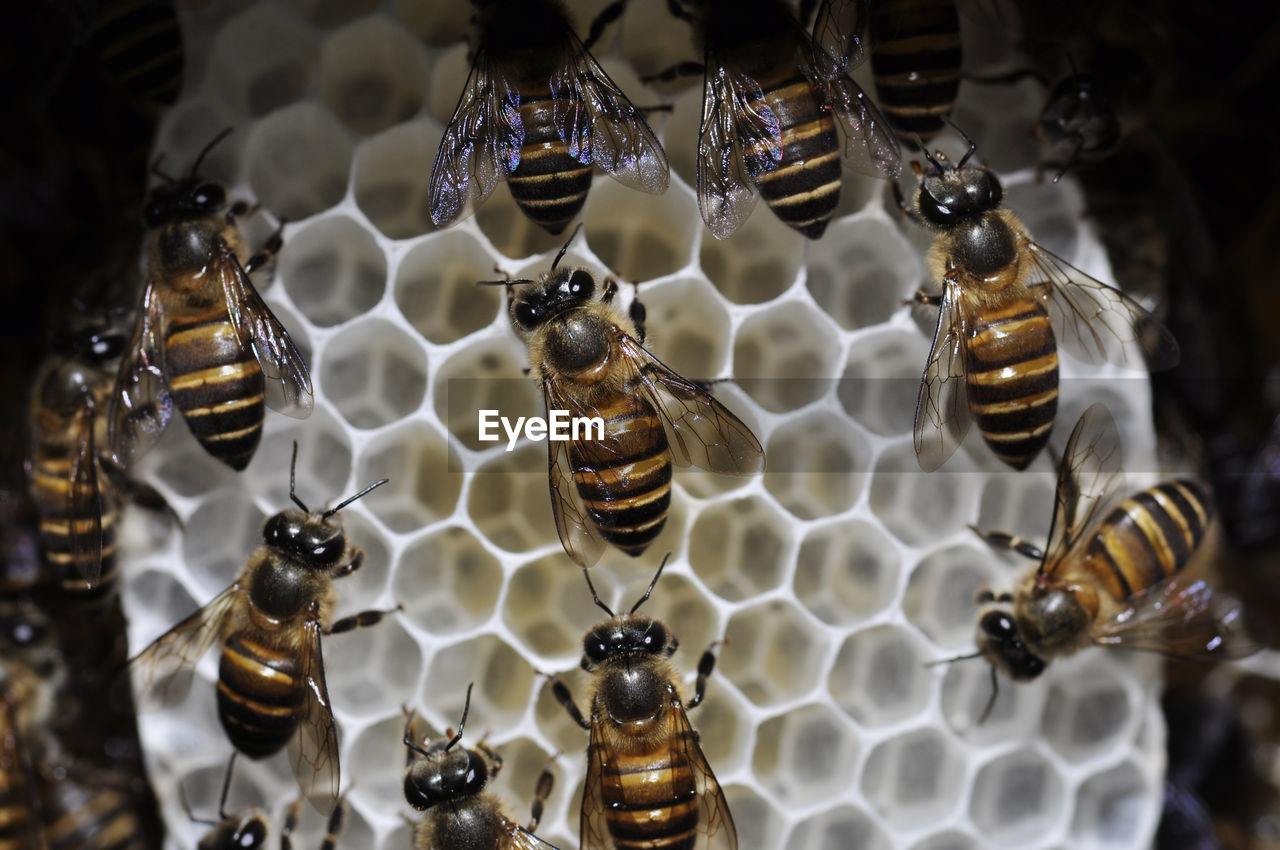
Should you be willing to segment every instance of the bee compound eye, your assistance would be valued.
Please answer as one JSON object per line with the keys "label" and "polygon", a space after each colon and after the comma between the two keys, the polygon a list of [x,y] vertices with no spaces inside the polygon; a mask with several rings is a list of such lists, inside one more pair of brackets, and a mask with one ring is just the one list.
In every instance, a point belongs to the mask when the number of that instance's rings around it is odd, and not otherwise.
{"label": "bee compound eye", "polygon": [[513,309],[513,315],[519,325],[526,329],[532,329],[537,323],[539,316],[539,312],[535,306],[527,302],[518,302]]}
{"label": "bee compound eye", "polygon": [[590,274],[581,270],[573,272],[569,280],[569,292],[572,296],[579,297],[583,297],[588,295],[594,290],[594,280]]}

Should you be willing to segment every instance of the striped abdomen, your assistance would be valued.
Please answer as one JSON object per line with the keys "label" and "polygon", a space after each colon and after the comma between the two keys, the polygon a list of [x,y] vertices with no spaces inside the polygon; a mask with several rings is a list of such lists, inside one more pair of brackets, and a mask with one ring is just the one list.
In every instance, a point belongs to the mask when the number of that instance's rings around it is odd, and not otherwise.
{"label": "striped abdomen", "polygon": [[[692,850],[698,840],[699,802],[695,777],[683,752],[698,747],[697,740],[685,742],[661,742],[653,752],[629,754],[615,753],[615,759],[602,767],[602,796],[607,827],[618,850],[633,848],[648,850]],[[590,753],[588,758],[598,758],[597,753]]]}
{"label": "striped abdomen", "polygon": [[92,787],[64,781],[54,790],[53,795],[45,800],[45,837],[49,850],[144,850],[151,845],[143,833],[140,822],[133,808],[133,800],[125,790],[104,784]]}
{"label": "striped abdomen", "polygon": [[183,45],[174,3],[156,0],[117,0],[99,5],[101,9],[94,23],[90,39],[91,50],[99,56],[112,78],[125,89],[143,100],[159,105],[171,105],[177,98],[183,80]]}
{"label": "striped abdomen", "polygon": [[1048,442],[1056,414],[1058,394],[1058,359],[1055,339],[1047,312],[1038,299],[1019,299],[999,309],[981,312],[971,310],[967,316],[968,334],[965,347],[968,399],[971,412],[986,442],[998,458],[1016,469],[1025,469]]}
{"label": "striped abdomen", "polygon": [[959,20],[954,0],[873,0],[870,21],[872,49],[871,63],[880,107],[902,141],[914,149],[917,135],[927,142],[941,129],[956,100],[960,81],[962,54]]}
{"label": "striped abdomen", "polygon": [[782,156],[778,165],[762,174],[756,181],[760,194],[779,219],[812,240],[821,237],[839,202],[842,172],[840,140],[829,109],[824,109],[812,84],[797,67],[792,66],[782,79],[760,80],[765,100],[779,121]]}
{"label": "striped abdomen", "polygon": [[611,405],[598,407],[597,413],[604,421],[603,440],[574,440],[567,445],[574,479],[591,521],[599,528],[605,540],[633,556],[639,556],[662,530],[670,504],[671,478],[671,456],[663,424],[658,414],[639,392],[618,393]]}
{"label": "striped abdomen", "polygon": [[1086,561],[1091,571],[1115,599],[1122,601],[1169,578],[1186,565],[1202,540],[1211,517],[1209,494],[1198,483],[1188,480],[1178,480],[1158,485],[1130,496],[1107,515],[1099,525],[1086,549]]}
{"label": "striped abdomen", "polygon": [[592,167],[579,162],[570,154],[568,145],[560,136],[554,121],[554,101],[546,83],[539,86],[521,87],[519,112],[525,130],[519,165],[507,180],[512,197],[530,219],[551,234],[559,234],[580,212],[585,202],[592,178]]}
{"label": "striped abdomen", "polygon": [[[61,446],[42,445],[36,451],[31,474],[32,493],[38,512],[42,555],[49,577],[60,585],[63,591],[87,603],[110,597],[114,591],[116,554],[116,526],[119,504],[109,480],[99,469],[97,490],[83,482],[72,482],[71,455]],[[100,580],[91,589],[81,576],[90,571],[101,553]],[[94,530],[95,519],[100,517],[101,536]]]}
{"label": "striped abdomen", "polygon": [[182,412],[192,433],[208,452],[237,471],[244,469],[252,458],[260,439],[264,417],[264,378],[252,352],[242,347],[224,308],[194,319],[174,318],[170,320],[165,341],[166,375],[175,406]]}
{"label": "striped abdomen", "polygon": [[[0,740],[0,746],[6,750],[0,753],[0,850],[27,850],[32,844],[33,837],[37,835],[40,827],[36,821],[31,789],[32,775],[28,765],[23,764],[16,745],[15,730],[5,729]],[[12,712],[4,712],[11,717]]]}
{"label": "striped abdomen", "polygon": [[228,636],[221,655],[217,693],[219,719],[234,747],[252,759],[264,758],[282,749],[296,730],[305,706],[306,685],[299,675],[297,656],[263,645],[245,631]]}

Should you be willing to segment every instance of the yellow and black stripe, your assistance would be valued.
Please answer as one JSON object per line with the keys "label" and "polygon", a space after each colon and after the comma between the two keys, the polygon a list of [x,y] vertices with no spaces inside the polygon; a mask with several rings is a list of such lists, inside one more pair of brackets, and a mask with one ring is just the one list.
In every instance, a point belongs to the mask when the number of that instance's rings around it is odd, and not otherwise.
{"label": "yellow and black stripe", "polygon": [[545,79],[541,85],[527,83],[520,87],[520,114],[525,133],[519,165],[506,180],[513,199],[530,219],[551,234],[560,234],[580,212],[586,200],[592,177],[592,166],[581,163],[570,154],[568,145],[560,136],[554,120],[555,103]]}
{"label": "yellow and black stripe", "polygon": [[1210,496],[1201,485],[1191,480],[1175,480],[1141,491],[1124,500],[1099,525],[1086,550],[1086,561],[1098,579],[1114,598],[1122,601],[1171,577],[1186,565],[1202,541],[1211,517]]}
{"label": "yellow and black stripe", "polygon": [[[758,178],[757,185],[761,196],[780,220],[810,239],[821,238],[839,203],[842,171],[840,140],[830,110],[823,107],[811,82],[796,66],[789,66],[779,75],[759,79],[765,101],[779,121],[782,156],[778,164]],[[751,151],[744,151],[748,159]]]}
{"label": "yellow and black stripe", "polygon": [[217,693],[219,719],[234,747],[250,758],[259,759],[273,754],[285,746],[298,726],[305,704],[305,683],[300,679],[297,656],[264,645],[244,631],[228,636],[221,655]]}
{"label": "yellow and black stripe", "polygon": [[[602,768],[602,797],[608,830],[618,850],[693,850],[699,839],[699,800],[694,773],[683,752],[697,749],[697,740],[684,742],[663,742],[655,751],[625,755],[614,751],[612,761]],[[599,753],[591,753],[588,758],[599,758]],[[690,730],[684,733],[687,737],[695,734]]]}
{"label": "yellow and black stripe", "polygon": [[111,0],[103,5],[94,23],[89,42],[89,50],[98,57],[112,79],[128,92],[142,100],[160,106],[172,105],[176,100],[182,85],[184,52],[180,28],[173,0]]}
{"label": "yellow and black stripe", "polygon": [[970,409],[985,440],[997,457],[1017,470],[1025,469],[1048,442],[1056,414],[1058,394],[1058,360],[1055,337],[1045,308],[1036,298],[1016,300],[996,310],[972,312],[968,317],[968,335],[965,346],[968,397]]}
{"label": "yellow and black stripe", "polygon": [[961,76],[962,52],[959,20],[954,0],[873,0],[870,19],[872,51],[871,62],[880,107],[902,142],[915,149],[917,135],[926,142],[940,131],[956,100]]}
{"label": "yellow and black stripe", "polygon": [[46,814],[45,839],[49,850],[143,850],[150,845],[144,835],[130,797],[124,790],[103,784],[90,790],[86,785],[68,781],[57,782],[52,794],[43,801]]}
{"label": "yellow and black stripe", "polygon": [[596,413],[604,420],[604,440],[574,440],[568,446],[573,477],[590,519],[600,530],[605,540],[632,556],[640,556],[661,531],[670,506],[671,482],[671,454],[661,418],[640,392],[619,393],[610,405],[597,407]]}
{"label": "yellow and black stripe", "polygon": [[[41,827],[36,821],[33,805],[30,772],[20,759],[20,754],[15,749],[0,754],[0,850],[25,850],[30,847],[33,838]],[[0,739],[16,740],[16,730],[0,729]],[[11,717],[12,712],[0,710],[3,715]]]}
{"label": "yellow and black stripe", "polygon": [[174,404],[183,414],[192,433],[209,453],[239,472],[248,465],[260,441],[265,412],[264,379],[259,365],[251,352],[242,347],[223,307],[211,313],[192,318],[173,318],[169,323],[165,343],[166,371]]}

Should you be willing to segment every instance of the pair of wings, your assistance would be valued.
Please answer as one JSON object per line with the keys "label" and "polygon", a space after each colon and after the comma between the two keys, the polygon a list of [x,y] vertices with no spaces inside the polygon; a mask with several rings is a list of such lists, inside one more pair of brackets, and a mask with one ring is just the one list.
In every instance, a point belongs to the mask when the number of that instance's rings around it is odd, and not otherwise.
{"label": "pair of wings", "polygon": [[[692,847],[696,850],[736,850],[738,843],[736,828],[722,790],[699,745],[698,733],[691,727],[683,704],[675,698],[668,700],[664,725],[669,735],[669,763],[673,765],[686,764],[692,774],[696,790],[698,811],[697,837]],[[580,822],[580,842],[582,850],[610,850],[614,846],[608,832],[604,794],[605,777],[609,767],[618,757],[609,744],[611,734],[602,727],[609,722],[605,713],[597,710],[593,712]],[[675,803],[675,789],[671,788],[671,801]]]}
{"label": "pair of wings", "polygon": [[[164,356],[165,318],[159,291],[167,285],[166,281],[151,279],[145,289],[139,318],[127,355],[121,362],[108,420],[108,443],[117,463],[126,467],[137,457],[149,450],[161,435],[173,413],[173,402],[168,385]],[[315,403],[308,369],[281,323],[259,295],[233,249],[221,237],[215,238],[208,266],[221,289],[227,314],[242,348],[253,353],[267,382],[266,401],[273,409],[295,418],[307,418]]]}
{"label": "pair of wings", "polygon": [[[1080,271],[1024,235],[1018,233],[1020,261],[1030,263],[1032,273],[1027,290],[1045,303],[1058,345],[1085,363],[1109,362],[1138,367],[1132,346],[1140,345],[1150,370],[1168,368],[1178,361],[1178,346],[1172,335],[1132,298]],[[920,466],[928,472],[937,469],[955,452],[971,425],[966,382],[967,368],[966,347],[973,310],[960,280],[949,264],[943,288],[938,324],[920,388],[914,423],[914,444]]]}
{"label": "pair of wings", "polygon": [[[645,350],[635,339],[615,325],[613,343],[620,369],[630,371],[629,392],[639,393],[662,421],[674,464],[680,467],[695,466],[715,473],[750,474],[764,470],[764,451],[751,429],[700,386],[682,377]],[[573,477],[573,466],[567,441],[548,441],[550,492],[557,531],[566,553],[583,568],[595,565],[607,546],[598,526],[591,520]],[[545,368],[539,370],[547,410],[568,410],[571,417],[592,417],[600,414],[574,395],[572,384],[555,380]],[[609,447],[613,440],[607,432],[599,447]],[[600,477],[597,484],[607,492],[608,482]]]}
{"label": "pair of wings", "polygon": [[[247,590],[237,581],[200,609],[162,635],[128,663],[147,706],[179,702],[188,690],[195,665],[215,642],[227,638],[236,628],[245,626],[249,602]],[[327,691],[321,644],[323,625],[318,618],[308,617],[300,627],[304,631],[297,667],[306,690],[305,705],[299,726],[288,746],[289,759],[301,790],[315,808],[325,814],[331,813],[337,804],[339,785],[339,755],[336,728]]]}
{"label": "pair of wings", "polygon": [[[103,528],[102,517],[106,508],[101,478],[105,473],[100,467],[100,457],[95,435],[97,414],[97,405],[87,396],[76,412],[73,424],[73,443],[70,461],[68,485],[62,493],[62,516],[76,518],[68,523],[68,546],[81,576],[90,587],[98,585],[102,575]],[[87,515],[80,508],[80,500],[87,495],[93,502]]]}
{"label": "pair of wings", "polygon": [[[697,187],[699,206],[704,222],[717,238],[728,238],[747,219],[758,198],[757,182],[779,165],[783,155],[781,122],[766,100],[760,83],[737,64],[721,55],[716,45],[708,43],[705,60],[704,100],[698,140]],[[792,31],[779,34],[778,42],[767,49],[781,52],[779,64],[799,69],[809,81],[824,108],[832,112],[841,139],[844,167],[864,175],[893,179],[901,170],[900,148],[895,134],[865,92],[847,74],[848,67],[861,61],[864,41],[845,20],[854,15],[852,8],[864,4],[829,1],[821,5],[811,38],[791,19]]]}
{"label": "pair of wings", "polygon": [[[428,186],[429,211],[434,225],[443,228],[467,216],[490,195],[499,180],[509,178],[519,165],[526,132],[520,114],[521,95],[517,72],[485,48],[482,39],[458,103],[441,140]],[[666,191],[670,170],[663,149],[641,113],[610,78],[571,30],[567,30],[565,43],[555,48],[560,53],[548,83],[556,129],[574,159],[585,165],[595,164],[629,188],[655,194]]]}
{"label": "pair of wings", "polygon": [[[1118,616],[1095,625],[1090,637],[1100,645],[1157,652],[1174,657],[1242,657],[1260,648],[1245,634],[1240,602],[1217,592],[1205,581],[1176,575],[1130,597]],[[1118,489],[1123,480],[1119,431],[1111,413],[1099,402],[1086,410],[1071,433],[1060,466],[1052,525],[1039,573],[1050,578],[1063,575],[1081,556],[1097,525],[1120,499]]]}

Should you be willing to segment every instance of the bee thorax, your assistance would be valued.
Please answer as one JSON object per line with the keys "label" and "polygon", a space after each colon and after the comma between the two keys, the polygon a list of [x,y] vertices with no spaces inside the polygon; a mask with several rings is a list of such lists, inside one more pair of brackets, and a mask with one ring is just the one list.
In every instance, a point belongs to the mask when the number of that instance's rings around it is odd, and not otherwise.
{"label": "bee thorax", "polygon": [[1029,646],[1042,655],[1070,652],[1088,643],[1090,628],[1098,607],[1096,593],[1088,586],[1055,589],[1018,599],[1016,606],[1016,616],[1024,638]]}
{"label": "bee thorax", "polygon": [[249,584],[249,597],[253,606],[267,616],[279,620],[289,619],[299,614],[313,595],[312,585],[314,577],[295,565],[277,560],[263,564],[254,572]]}
{"label": "bee thorax", "polygon": [[627,667],[619,665],[603,674],[600,689],[609,717],[616,722],[631,722],[647,720],[654,717],[664,705],[668,690],[668,683],[649,666],[635,666]]}
{"label": "bee thorax", "polygon": [[1001,271],[1017,264],[1017,248],[1014,235],[1000,216],[987,214],[963,223],[955,231],[955,244],[959,262],[965,271],[978,278],[991,278]]}
{"label": "bee thorax", "polygon": [[607,360],[610,349],[609,329],[599,316],[583,311],[575,310],[569,312],[549,329],[546,346],[547,356],[558,369],[567,372],[580,372],[601,365]]}
{"label": "bee thorax", "polygon": [[207,264],[211,251],[211,238],[212,232],[207,222],[203,220],[176,222],[158,232],[156,245],[160,264],[170,272],[183,271],[197,271]]}

